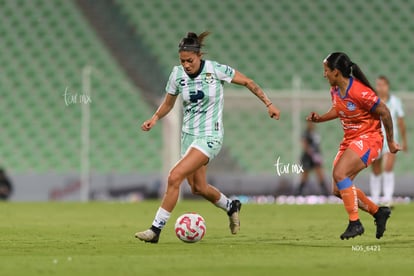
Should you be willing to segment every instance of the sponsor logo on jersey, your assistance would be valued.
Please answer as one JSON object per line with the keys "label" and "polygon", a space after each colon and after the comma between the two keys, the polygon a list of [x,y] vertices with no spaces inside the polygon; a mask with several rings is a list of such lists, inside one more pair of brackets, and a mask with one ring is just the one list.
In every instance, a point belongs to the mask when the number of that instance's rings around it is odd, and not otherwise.
{"label": "sponsor logo on jersey", "polygon": [[187,84],[184,78],[182,78],[179,80],[179,84],[183,87],[187,85]]}
{"label": "sponsor logo on jersey", "polygon": [[362,97],[365,98],[368,93],[368,92],[365,91],[361,93]]}
{"label": "sponsor logo on jersey", "polygon": [[356,105],[352,102],[348,101],[346,104],[347,108],[349,111],[353,111],[356,110]]}
{"label": "sponsor logo on jersey", "polygon": [[183,78],[182,78],[178,80],[179,86],[180,84],[183,88],[184,87],[189,85],[189,81],[191,84],[198,85],[202,85],[202,79],[196,79],[188,81],[187,79]]}
{"label": "sponsor logo on jersey", "polygon": [[342,119],[340,120],[344,130],[357,130],[361,128],[362,126],[357,124],[347,123],[343,120]]}
{"label": "sponsor logo on jersey", "polygon": [[189,92],[190,100],[191,103],[196,103],[200,100],[202,100],[205,96],[204,92],[200,90],[196,90],[198,91],[191,91]]}

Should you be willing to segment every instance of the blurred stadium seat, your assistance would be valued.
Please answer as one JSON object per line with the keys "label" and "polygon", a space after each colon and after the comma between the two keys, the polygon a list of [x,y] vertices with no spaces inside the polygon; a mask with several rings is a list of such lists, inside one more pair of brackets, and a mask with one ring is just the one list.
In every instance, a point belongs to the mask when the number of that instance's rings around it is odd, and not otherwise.
{"label": "blurred stadium seat", "polygon": [[[321,64],[324,57],[332,51],[345,51],[357,62],[372,80],[379,74],[387,74],[392,80],[392,88],[398,91],[414,91],[414,86],[410,74],[414,68],[407,58],[412,56],[414,41],[414,22],[411,18],[414,13],[414,2],[405,0],[387,1],[374,0],[362,1],[300,0],[296,1],[284,0],[275,1],[271,0],[256,1],[238,0],[182,1],[178,0],[166,1],[159,0],[143,1],[116,0],[117,4],[133,26],[165,69],[164,74],[168,75],[173,65],[178,64],[176,48],[178,41],[188,31],[200,32],[206,30],[212,31],[212,35],[206,42],[206,57],[231,65],[257,81],[262,87],[272,89],[292,89],[292,76],[299,76],[305,89],[317,92],[328,91],[326,80],[322,78]],[[243,101],[233,97],[236,107],[232,108],[226,99],[225,118],[226,135],[224,145],[230,149],[230,154],[240,167],[250,173],[270,173],[274,169],[270,160],[275,161],[276,156],[281,156],[282,160],[296,161],[292,155],[292,148],[300,146],[300,141],[292,141],[291,131],[292,127],[291,118],[294,111],[289,107],[280,106],[284,112],[281,120],[277,123],[267,120],[265,111],[260,113],[254,108],[239,108],[238,104],[243,105]],[[342,134],[338,125],[333,122],[317,126],[324,138],[323,150],[326,156],[326,166],[330,169],[332,159],[336,153]],[[403,155],[396,171],[408,170],[411,158]],[[302,111],[301,118],[314,107],[304,104]],[[410,134],[414,128],[414,124],[408,121]]]}
{"label": "blurred stadium seat", "polygon": [[411,80],[410,73],[414,69],[413,64],[407,61],[414,50],[414,21],[411,17],[414,13],[414,2],[406,0],[387,1],[377,0],[358,1],[304,0],[264,0],[260,1],[240,0],[181,1],[177,0],[165,1],[161,0],[145,1],[115,0],[125,15],[136,28],[137,32],[145,41],[159,58],[167,75],[172,66],[177,63],[176,47],[180,38],[188,31],[201,32],[205,30],[213,31],[212,37],[207,40],[207,57],[233,66],[253,77],[265,88],[278,89],[290,88],[292,76],[297,75],[301,77],[305,88],[315,90],[327,89],[322,76],[321,63],[325,56],[332,51],[345,51],[361,66],[372,80],[379,73],[389,75],[393,82],[394,89],[400,91],[414,91],[414,84]]}
{"label": "blurred stadium seat", "polygon": [[[79,170],[81,108],[79,98],[82,94],[82,70],[84,66],[92,66],[91,83],[92,103],[89,104],[91,115],[90,134],[91,138],[91,171],[96,172],[130,172],[139,170],[145,172],[158,172],[161,165],[159,153],[161,146],[160,127],[145,135],[138,130],[142,119],[152,115],[153,110],[148,107],[140,93],[123,74],[112,57],[103,46],[72,1],[53,1],[36,0],[32,1],[0,1],[0,33],[3,46],[0,52],[0,62],[2,66],[0,77],[1,100],[0,105],[1,114],[0,119],[1,131],[0,153],[2,166],[14,172],[70,172]],[[77,104],[66,105],[64,95],[66,88],[71,95],[78,94]]]}
{"label": "blurred stadium seat", "polygon": [[[66,105],[63,97],[66,87],[71,94],[82,94],[81,71],[86,66],[92,66],[91,85],[92,89],[91,118],[91,169],[98,172],[159,172],[162,162],[160,154],[162,145],[161,128],[157,127],[149,133],[139,132],[139,124],[154,111],[145,101],[142,93],[126,76],[72,1],[53,1],[41,0],[25,1],[0,0],[0,33],[3,43],[0,53],[1,70],[0,87],[2,98],[0,102],[2,132],[0,146],[1,163],[8,169],[19,172],[79,171],[81,104]],[[300,76],[304,90],[327,91],[326,81],[322,77],[321,61],[330,51],[346,51],[367,73],[371,80],[379,73],[390,76],[393,89],[400,91],[414,91],[414,83],[410,75],[414,68],[413,63],[408,61],[414,51],[414,2],[407,0],[384,1],[376,0],[359,1],[301,0],[272,0],[252,1],[246,0],[210,1],[114,0],[117,5],[148,49],[157,57],[166,77],[174,65],[178,64],[177,44],[187,31],[212,31],[212,36],[206,40],[206,57],[231,65],[257,81],[262,87],[273,90],[292,89],[292,76]],[[226,135],[225,144],[234,160],[247,173],[271,173],[277,155],[292,163],[292,149],[301,143],[291,139],[293,109],[282,105],[282,119],[277,123],[267,119],[265,109],[241,108],[234,106],[245,101],[232,98],[233,104],[227,101],[225,112]],[[342,133],[335,123],[319,126],[320,133],[326,133],[324,148],[327,164],[335,152]],[[409,171],[414,157],[403,154],[403,162],[397,166],[397,170]],[[407,120],[409,134],[414,133],[414,123]],[[301,119],[312,106],[302,108]]]}

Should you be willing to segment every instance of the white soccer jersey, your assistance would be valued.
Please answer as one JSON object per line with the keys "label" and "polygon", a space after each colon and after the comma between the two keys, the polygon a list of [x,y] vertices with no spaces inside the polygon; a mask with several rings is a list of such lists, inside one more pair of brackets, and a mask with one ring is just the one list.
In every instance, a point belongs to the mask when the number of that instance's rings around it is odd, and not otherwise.
{"label": "white soccer jersey", "polygon": [[166,92],[175,95],[182,94],[183,102],[183,120],[182,131],[197,136],[224,135],[222,117],[224,101],[223,92],[223,87],[224,81],[230,83],[235,75],[235,70],[227,65],[222,65],[214,61],[207,60],[203,60],[201,64],[203,67],[199,75],[194,78],[189,77],[182,66],[175,66],[169,78],[166,88]]}
{"label": "white soccer jersey", "polygon": [[[393,126],[394,139],[397,143],[399,141],[399,137],[398,118],[404,117],[404,112],[401,100],[396,96],[391,94],[386,104],[390,112],[392,118]],[[382,124],[382,129],[384,136],[386,138],[386,134],[384,126]],[[384,139],[384,145],[387,143],[386,139]]]}

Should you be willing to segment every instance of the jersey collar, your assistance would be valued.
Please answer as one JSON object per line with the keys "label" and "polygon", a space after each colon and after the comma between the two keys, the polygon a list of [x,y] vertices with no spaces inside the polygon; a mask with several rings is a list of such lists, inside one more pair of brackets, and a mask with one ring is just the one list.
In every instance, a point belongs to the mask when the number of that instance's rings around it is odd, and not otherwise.
{"label": "jersey collar", "polygon": [[338,94],[341,99],[345,99],[348,95],[348,93],[353,83],[353,79],[351,76],[349,79],[349,83],[347,88],[346,91],[345,96],[342,97],[340,93],[340,90],[338,86]]}
{"label": "jersey collar", "polygon": [[196,73],[192,74],[188,74],[186,71],[186,73],[189,77],[193,79],[199,76],[203,69],[204,69],[205,61],[206,60],[201,60],[200,66],[199,70]]}

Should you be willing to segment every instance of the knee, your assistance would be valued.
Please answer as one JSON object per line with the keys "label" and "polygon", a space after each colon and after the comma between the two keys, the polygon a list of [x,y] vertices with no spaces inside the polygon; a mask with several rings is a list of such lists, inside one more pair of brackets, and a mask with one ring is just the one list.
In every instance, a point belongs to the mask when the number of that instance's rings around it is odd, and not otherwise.
{"label": "knee", "polygon": [[183,180],[184,178],[184,176],[177,171],[175,170],[171,170],[168,177],[168,185],[169,187],[173,187],[178,188]]}
{"label": "knee", "polygon": [[377,176],[381,174],[382,172],[382,171],[381,167],[376,166],[372,166],[372,171],[373,175]]}
{"label": "knee", "polygon": [[337,183],[341,181],[347,177],[348,177],[342,170],[334,168],[332,175],[334,182]]}

